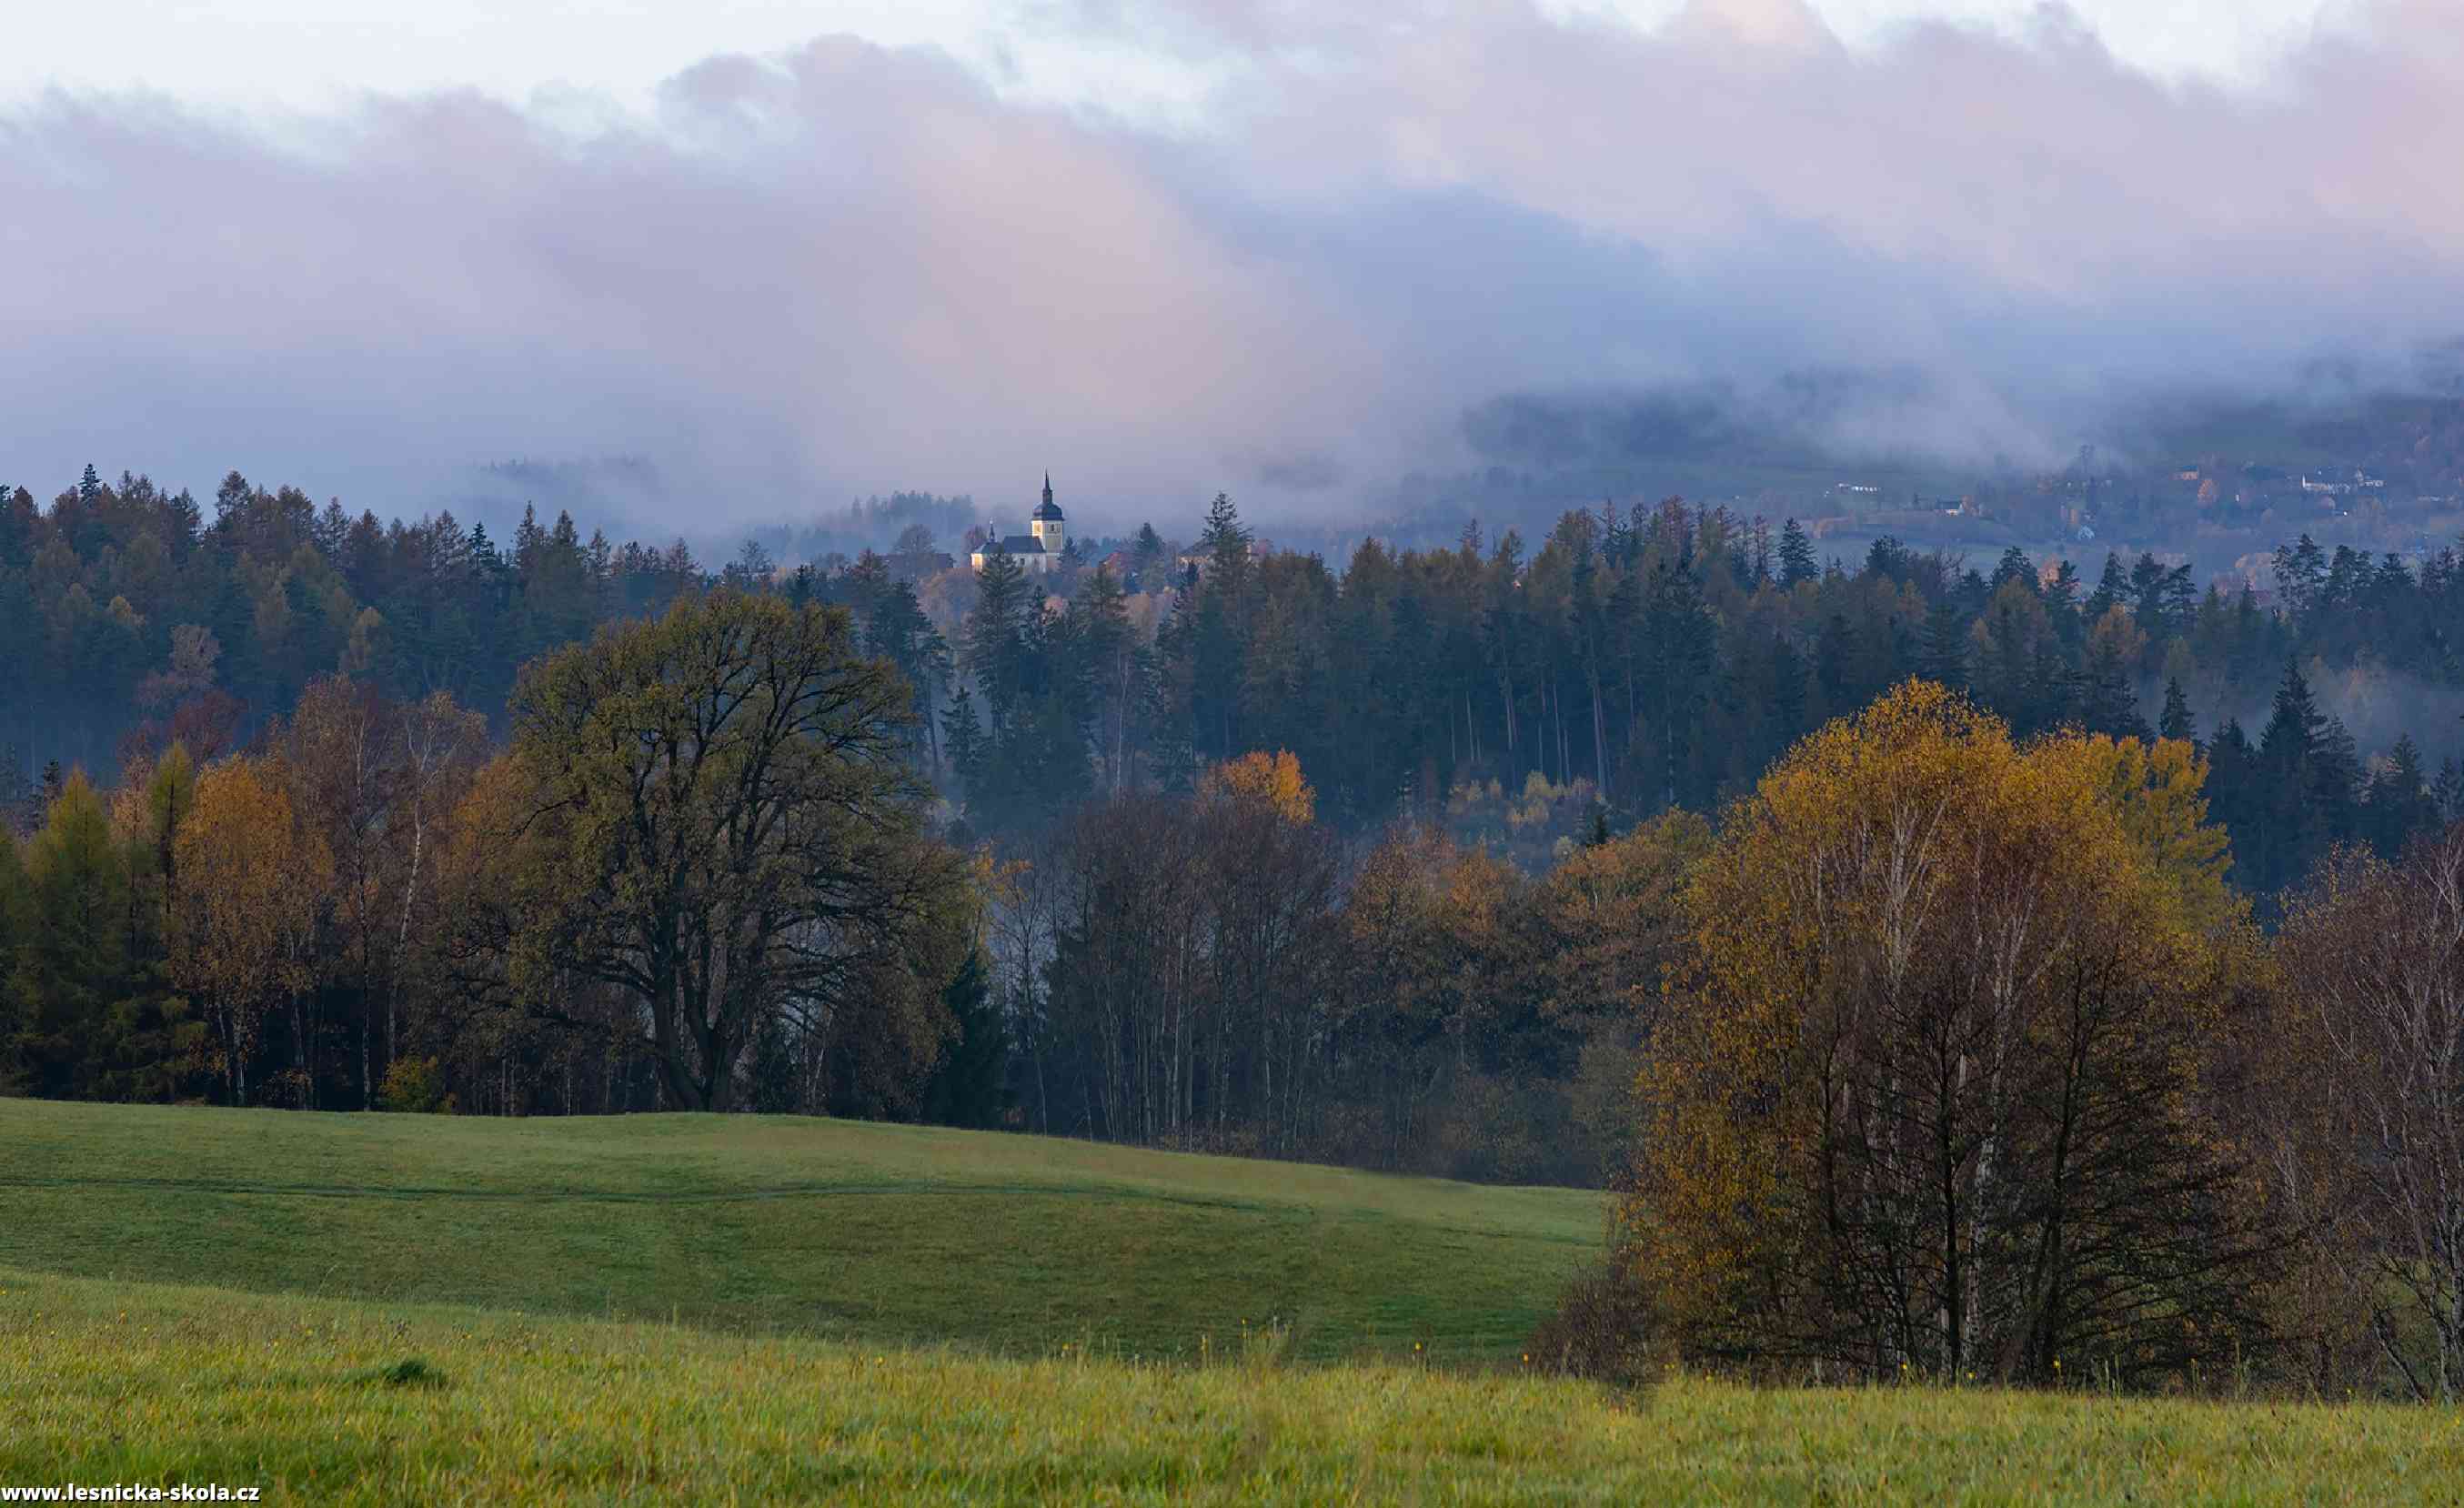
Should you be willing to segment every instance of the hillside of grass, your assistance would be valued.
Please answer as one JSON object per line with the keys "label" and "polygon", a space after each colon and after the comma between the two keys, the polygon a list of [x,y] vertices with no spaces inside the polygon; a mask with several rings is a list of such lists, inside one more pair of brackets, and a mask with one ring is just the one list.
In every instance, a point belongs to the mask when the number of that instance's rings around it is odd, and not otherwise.
{"label": "hillside of grass", "polygon": [[891,1349],[398,1302],[243,1296],[209,1289],[64,1279],[0,1269],[0,1482],[258,1486],[273,1502],[2450,1502],[2464,1475],[2464,1420],[2453,1411],[2394,1407],[2232,1404],[1933,1388],[1762,1391],[1680,1377],[1635,1397],[1506,1370],[1457,1372],[1392,1363],[1288,1369],[1266,1343],[1199,1365],[1133,1364],[1071,1350],[1030,1359]]}
{"label": "hillside of grass", "polygon": [[675,1115],[531,1121],[77,1104],[0,1099],[0,1261],[26,1272],[677,1323],[710,1329],[1034,1356],[1071,1343],[1131,1357],[1188,1357],[1275,1320],[1301,1359],[1419,1354],[1467,1362],[1511,1358],[1572,1272],[1600,1248],[1601,1196],[1577,1191],[1490,1188],[1293,1164],[1155,1152],[1063,1140],[811,1119]]}

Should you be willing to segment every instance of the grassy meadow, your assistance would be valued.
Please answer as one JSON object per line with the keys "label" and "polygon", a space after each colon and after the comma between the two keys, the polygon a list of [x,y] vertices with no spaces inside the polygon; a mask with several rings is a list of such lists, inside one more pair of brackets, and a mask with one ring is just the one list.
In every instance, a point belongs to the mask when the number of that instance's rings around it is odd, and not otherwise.
{"label": "grassy meadow", "polygon": [[0,1271],[0,1483],[210,1482],[265,1487],[268,1500],[313,1503],[939,1501],[998,1502],[1921,1502],[2453,1501],[2464,1477],[2464,1418],[2405,1407],[2242,1405],[1939,1389],[1759,1390],[1680,1377],[1631,1398],[1501,1367],[1455,1371],[1393,1362],[1292,1367],[1266,1337],[1197,1365],[1121,1361],[1070,1348],[1034,1359],[894,1349],[414,1303],[264,1296]]}
{"label": "grassy meadow", "polygon": [[1637,1395],[1535,1375],[1519,1342],[1600,1239],[1598,1196],[1563,1191],[1489,1189],[1313,1168],[910,1127],[731,1116],[520,1122],[0,1103],[0,1485],[222,1482],[295,1503],[931,1501],[1008,1502],[2458,1501],[2464,1487],[2464,1416],[2397,1406],[2226,1403],[1912,1388],[1780,1391],[1675,1375]]}
{"label": "grassy meadow", "polygon": [[688,1116],[515,1120],[90,1105],[0,1099],[0,1203],[11,1225],[0,1264],[70,1275],[676,1322],[706,1328],[1041,1356],[1067,1342],[1136,1356],[1185,1356],[1271,1318],[1290,1326],[1294,1356],[1316,1361],[1385,1353],[1487,1362],[1510,1357],[1603,1235],[1601,1197],[1577,1191],[1491,1188],[1256,1160],[1169,1154],[1080,1142],[802,1118]]}

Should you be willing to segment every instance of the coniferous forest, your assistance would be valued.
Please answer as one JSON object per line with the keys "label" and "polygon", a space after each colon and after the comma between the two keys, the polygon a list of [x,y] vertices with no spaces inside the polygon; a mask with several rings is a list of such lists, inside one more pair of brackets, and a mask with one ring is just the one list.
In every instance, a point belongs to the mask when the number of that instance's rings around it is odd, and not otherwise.
{"label": "coniferous forest", "polygon": [[[2093,575],[2011,552],[1989,563],[1880,542],[1853,562],[1823,558],[1803,530],[1677,501],[1566,513],[1541,540],[1468,529],[1451,549],[1364,544],[1343,562],[1260,548],[1226,497],[1189,519],[1186,544],[1147,526],[1103,560],[1074,545],[1056,575],[1032,578],[996,550],[979,577],[913,529],[895,551],[780,567],[754,547],[725,565],[529,516],[501,543],[445,515],[391,523],[229,476],[210,502],[93,471],[44,506],[20,488],[0,500],[0,778],[14,838],[0,866],[0,1077],[30,1094],[357,1107],[389,1102],[513,1114],[709,1105],[914,1117],[1516,1178],[1597,1179],[1621,1143],[1642,997],[1660,991],[1681,887],[1734,803],[1796,742],[1914,677],[1955,689],[2023,741],[2067,729],[2145,748],[2145,779],[2178,790],[2230,842],[2225,880],[2263,923],[2341,845],[2390,860],[2458,815],[2464,778],[2449,745],[2464,563],[2451,547],[2419,565],[2291,545],[2265,585],[2194,581],[2188,567],[2106,556]],[[811,902],[693,982],[642,975],[639,945],[674,917],[610,931],[607,898],[639,889],[611,868],[620,837],[568,820],[594,789],[643,784],[648,769],[576,764],[601,702],[679,673],[660,656],[727,656],[686,621],[764,602],[804,627],[807,678],[864,683],[828,737],[873,773],[836,808],[899,859],[905,891],[859,896],[810,875]],[[724,824],[714,796],[681,793],[669,822]],[[803,961],[753,990],[754,959],[781,947]],[[712,735],[671,708],[671,748]],[[2367,718],[2366,746],[2330,707]],[[725,902],[693,897],[723,933]]]}

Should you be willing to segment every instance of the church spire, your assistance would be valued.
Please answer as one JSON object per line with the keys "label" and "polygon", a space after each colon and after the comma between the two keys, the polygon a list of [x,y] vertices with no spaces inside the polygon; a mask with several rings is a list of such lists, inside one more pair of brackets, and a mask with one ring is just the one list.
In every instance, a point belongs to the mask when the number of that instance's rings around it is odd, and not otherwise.
{"label": "church spire", "polygon": [[1049,506],[1053,503],[1053,492],[1047,469],[1045,478],[1043,490],[1042,500],[1045,505]]}

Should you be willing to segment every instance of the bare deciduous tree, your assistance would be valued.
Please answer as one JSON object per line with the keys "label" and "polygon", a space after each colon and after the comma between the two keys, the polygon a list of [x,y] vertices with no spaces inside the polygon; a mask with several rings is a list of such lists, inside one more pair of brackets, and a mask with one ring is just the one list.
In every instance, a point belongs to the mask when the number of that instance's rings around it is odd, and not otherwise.
{"label": "bare deciduous tree", "polygon": [[2332,1254],[2350,1270],[2377,1344],[2417,1396],[2450,1404],[2464,1396],[2464,826],[2412,847],[2393,865],[2365,852],[2343,852],[2323,867],[2294,904],[2281,934],[2280,954],[2305,1033],[2310,1104],[2301,1124],[2316,1140],[2314,1196],[2323,1203]]}

